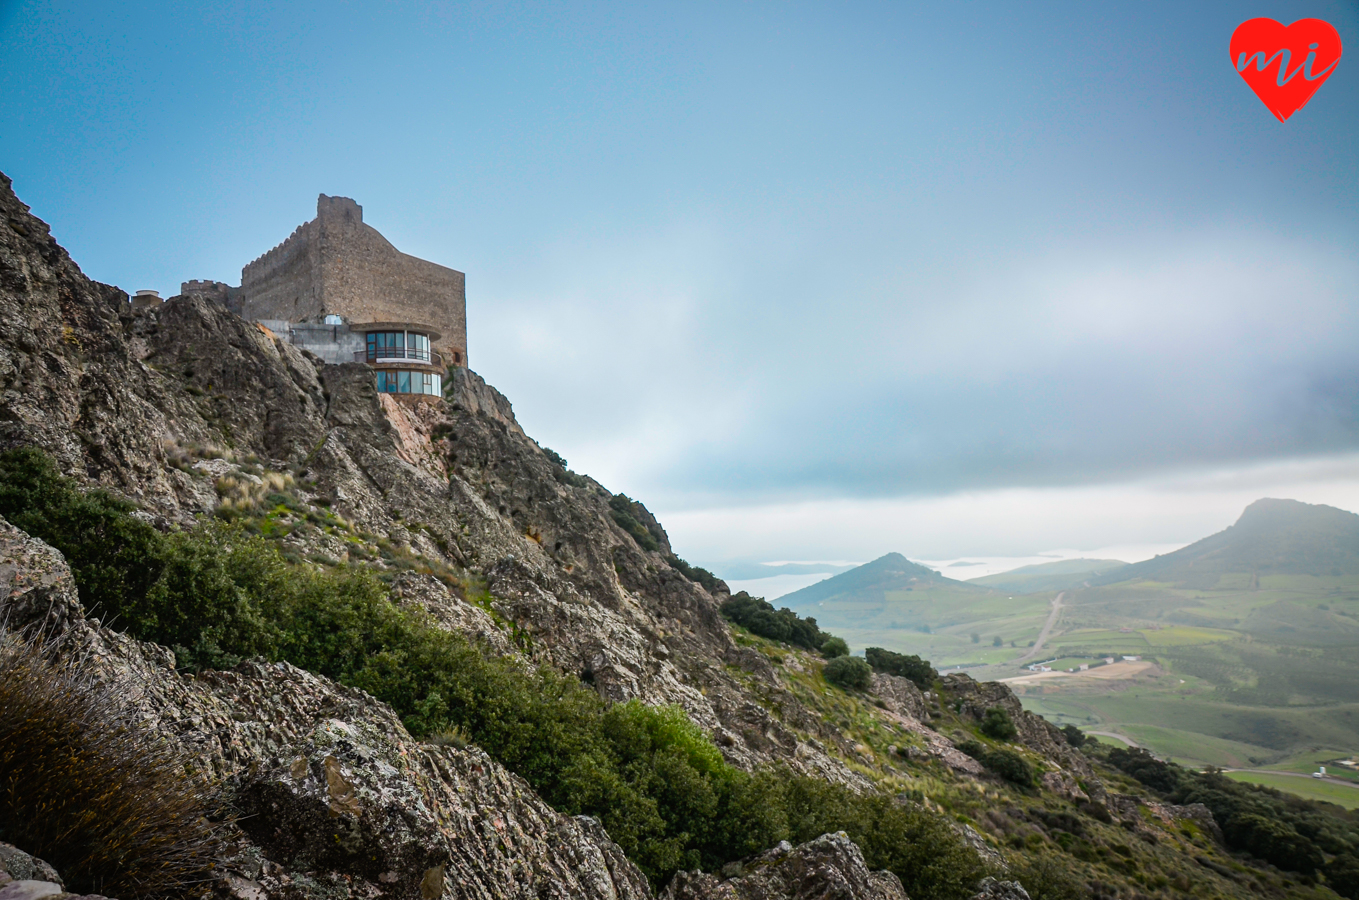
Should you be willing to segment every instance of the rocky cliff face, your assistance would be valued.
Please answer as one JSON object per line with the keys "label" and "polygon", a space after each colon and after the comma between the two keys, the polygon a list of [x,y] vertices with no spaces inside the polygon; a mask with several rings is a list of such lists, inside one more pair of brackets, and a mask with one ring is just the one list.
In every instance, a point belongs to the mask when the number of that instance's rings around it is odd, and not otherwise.
{"label": "rocky cliff face", "polygon": [[[943,721],[966,724],[997,704],[1010,711],[1053,796],[1106,802],[1090,764],[1044,722],[1023,712],[1008,689],[955,676],[944,680],[950,708],[904,679],[881,675],[856,710],[861,736],[849,737],[842,707],[818,705],[816,658],[736,639],[718,611],[726,586],[702,587],[674,566],[664,528],[638,503],[631,514],[653,540],[640,542],[618,519],[608,489],[565,469],[522,431],[506,398],[469,370],[454,373],[446,402],[409,401],[376,392],[371,371],[361,364],[329,366],[202,296],[179,297],[135,315],[122,291],[87,280],[0,176],[0,447],[39,446],[69,474],[133,500],[162,529],[268,497],[269,520],[291,554],[323,564],[361,560],[390,570],[399,601],[428,610],[442,626],[477,637],[493,651],[574,673],[608,699],[678,704],[710,734],[730,763],[746,768],[774,762],[868,791],[878,779],[900,786],[916,766],[944,784],[980,782],[990,776],[947,737]],[[234,852],[216,888],[240,899],[341,897],[650,897],[650,886],[596,822],[556,813],[522,781],[472,745],[415,741],[390,709],[373,698],[285,664],[248,662],[230,671],[183,677],[168,650],[117,633],[86,617],[65,563],[53,549],[0,521],[0,618],[14,627],[42,620],[122,690],[136,719],[174,743],[241,814],[230,830]],[[905,897],[896,876],[869,872],[858,849],[844,837],[828,836],[797,848],[782,846],[721,875],[681,874],[666,891],[673,898]],[[880,752],[862,742],[868,733],[890,735]]]}

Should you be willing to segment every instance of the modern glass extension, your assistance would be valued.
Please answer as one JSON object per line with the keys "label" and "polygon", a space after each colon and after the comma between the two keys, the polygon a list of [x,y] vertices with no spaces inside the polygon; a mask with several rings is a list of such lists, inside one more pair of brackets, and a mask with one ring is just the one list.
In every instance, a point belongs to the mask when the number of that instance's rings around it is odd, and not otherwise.
{"label": "modern glass extension", "polygon": [[368,332],[367,337],[367,361],[371,363],[388,359],[408,359],[426,362],[431,362],[430,339],[428,335],[407,331],[386,331],[382,332]]}
{"label": "modern glass extension", "polygon": [[388,393],[442,395],[442,380],[439,374],[414,370],[384,370],[378,369],[376,373],[378,391]]}

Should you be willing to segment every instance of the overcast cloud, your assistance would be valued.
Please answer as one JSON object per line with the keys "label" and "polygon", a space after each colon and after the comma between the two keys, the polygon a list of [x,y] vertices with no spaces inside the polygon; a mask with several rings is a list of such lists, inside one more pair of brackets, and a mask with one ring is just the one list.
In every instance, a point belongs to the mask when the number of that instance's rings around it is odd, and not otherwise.
{"label": "overcast cloud", "polygon": [[[0,3],[0,166],[92,277],[124,287],[175,291],[183,278],[239,279],[239,269],[313,215],[316,193],[348,195],[398,248],[467,272],[471,364],[510,397],[527,431],[603,482],[649,503],[692,560],[867,559],[891,549],[927,559],[1186,542],[1230,523],[1248,501],[1269,492],[1359,509],[1359,80],[1344,62],[1307,107],[1281,125],[1231,72],[1226,41],[1243,14],[1238,4],[671,4],[532,6],[356,3],[320,9],[300,4],[114,5],[29,1]],[[1265,2],[1250,15],[1326,18],[1359,47],[1359,15],[1352,4]]]}

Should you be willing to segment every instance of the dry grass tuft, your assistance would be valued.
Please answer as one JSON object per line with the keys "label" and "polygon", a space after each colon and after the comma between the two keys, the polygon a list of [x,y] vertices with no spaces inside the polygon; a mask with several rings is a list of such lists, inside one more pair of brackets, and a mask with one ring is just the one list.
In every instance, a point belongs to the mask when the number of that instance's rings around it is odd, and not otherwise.
{"label": "dry grass tuft", "polygon": [[220,506],[221,510],[233,510],[241,512],[252,512],[264,506],[269,495],[282,493],[291,489],[296,482],[291,474],[271,471],[266,471],[258,480],[246,477],[226,476],[217,479],[214,484],[216,492],[221,499]]}
{"label": "dry grass tuft", "polygon": [[21,638],[0,625],[0,818],[0,838],[50,862],[64,877],[68,890],[100,893],[125,899],[183,897],[205,889],[223,845],[210,818],[216,806],[206,784],[190,774],[187,761],[155,733],[128,718],[114,688],[95,679],[80,659],[58,658],[51,643]]}

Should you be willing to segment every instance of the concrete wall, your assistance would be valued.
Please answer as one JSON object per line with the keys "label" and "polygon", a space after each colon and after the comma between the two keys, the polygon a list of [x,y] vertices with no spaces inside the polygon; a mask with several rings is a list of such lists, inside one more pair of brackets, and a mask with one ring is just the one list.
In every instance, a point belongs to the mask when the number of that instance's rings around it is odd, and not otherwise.
{"label": "concrete wall", "polygon": [[245,267],[242,273],[242,314],[249,319],[278,319],[293,322],[319,322],[327,314],[342,315],[351,324],[370,322],[410,322],[432,325],[442,336],[433,344],[449,363],[466,364],[465,274],[400,252],[377,231],[362,222],[362,209],[350,199],[320,195],[317,218],[301,226],[285,242]]}

